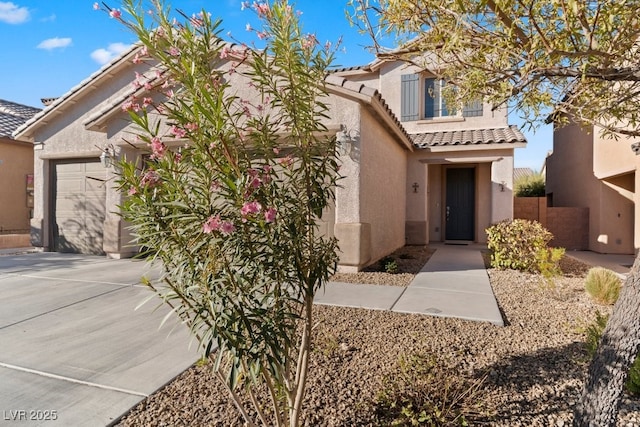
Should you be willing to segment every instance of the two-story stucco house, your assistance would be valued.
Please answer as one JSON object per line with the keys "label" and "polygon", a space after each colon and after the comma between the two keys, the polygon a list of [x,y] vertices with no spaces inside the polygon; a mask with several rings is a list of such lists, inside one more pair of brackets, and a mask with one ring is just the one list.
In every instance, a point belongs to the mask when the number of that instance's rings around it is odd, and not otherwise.
{"label": "two-story stucco house", "polygon": [[640,175],[636,172],[640,165],[640,158],[632,152],[631,145],[638,140],[622,136],[617,139],[603,138],[598,127],[587,130],[574,123],[554,129],[553,152],[546,159],[546,189],[549,206],[558,207],[585,207],[589,209],[589,232],[588,249],[600,253],[623,254],[633,254],[640,246],[640,209],[636,209],[640,200],[640,195],[637,190],[640,186]]}
{"label": "two-story stucco house", "polygon": [[[494,222],[512,217],[513,150],[526,144],[523,134],[507,124],[507,112],[503,109],[492,111],[489,105],[477,103],[455,112],[447,109],[439,95],[440,82],[430,74],[397,62],[376,61],[368,66],[337,70],[325,78],[330,110],[326,125],[330,136],[337,136],[340,146],[342,179],[336,193],[335,206],[324,214],[323,221],[326,232],[337,237],[341,248],[340,267],[343,271],[358,270],[404,245],[447,241],[486,242],[485,228]],[[36,208],[32,222],[33,244],[48,250],[68,250],[106,254],[112,257],[130,256],[135,251],[126,228],[116,211],[123,196],[111,184],[116,173],[113,167],[103,167],[98,159],[103,152],[132,159],[138,154],[122,138],[130,137],[131,127],[120,106],[130,95],[147,96],[131,88],[134,72],[144,75],[150,73],[149,66],[131,62],[140,47],[133,47],[58,99],[17,131],[16,138],[35,143]],[[228,79],[238,90],[246,85],[237,72]],[[222,62],[220,69],[225,70],[230,64]]]}

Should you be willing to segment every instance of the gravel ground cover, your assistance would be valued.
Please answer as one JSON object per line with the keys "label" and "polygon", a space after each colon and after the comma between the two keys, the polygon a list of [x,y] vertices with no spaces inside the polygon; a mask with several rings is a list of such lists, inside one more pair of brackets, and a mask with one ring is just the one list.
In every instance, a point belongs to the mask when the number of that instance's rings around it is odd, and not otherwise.
{"label": "gravel ground cover", "polygon": [[[435,358],[441,377],[450,379],[461,378],[477,381],[485,378],[472,402],[481,404],[481,411],[469,418],[469,425],[514,426],[570,426],[572,408],[578,398],[588,363],[582,329],[595,318],[595,312],[608,313],[611,308],[595,305],[584,292],[583,278],[588,267],[566,256],[562,265],[566,276],[546,282],[538,275],[510,271],[488,270],[493,289],[506,321],[505,328],[483,323],[418,315],[328,306],[315,306],[315,316],[320,325],[316,329],[303,417],[305,426],[381,426],[390,424],[380,397],[396,385],[407,359]],[[243,424],[222,388],[205,366],[194,366],[132,410],[119,424],[123,426],[234,426]],[[618,426],[640,426],[640,400],[627,396],[622,403]]]}

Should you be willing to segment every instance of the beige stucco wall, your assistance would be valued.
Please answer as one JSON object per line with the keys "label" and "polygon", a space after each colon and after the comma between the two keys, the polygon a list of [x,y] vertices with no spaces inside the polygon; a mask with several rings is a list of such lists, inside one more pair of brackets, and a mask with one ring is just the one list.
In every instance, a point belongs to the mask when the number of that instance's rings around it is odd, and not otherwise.
{"label": "beige stucco wall", "polygon": [[27,204],[27,187],[26,176],[33,173],[33,146],[29,143],[20,142],[7,138],[0,138],[0,207],[0,233],[13,232],[25,232],[29,230],[30,214],[30,209]]}
{"label": "beige stucco wall", "polygon": [[361,222],[371,224],[371,261],[375,261],[405,244],[406,197],[407,187],[407,167],[406,150],[399,145],[390,133],[383,129],[379,120],[363,108],[362,117],[360,161]]}
{"label": "beige stucco wall", "polygon": [[[597,133],[588,133],[575,124],[555,129],[553,154],[547,158],[547,179],[546,190],[552,201],[554,207],[589,207],[589,249],[600,253],[633,253],[640,243],[636,218],[637,214],[634,202],[637,198],[635,191],[635,165],[636,159],[631,150],[629,141],[620,141],[602,140]],[[602,181],[596,175],[603,177]]]}
{"label": "beige stucco wall", "polygon": [[401,147],[393,134],[381,124],[380,117],[370,109],[369,104],[332,95],[327,101],[330,107],[328,127],[334,129],[342,128],[347,134],[348,143],[340,152],[340,179],[336,192],[335,221],[334,231],[340,245],[340,271],[356,271],[404,245],[406,162],[405,149]]}

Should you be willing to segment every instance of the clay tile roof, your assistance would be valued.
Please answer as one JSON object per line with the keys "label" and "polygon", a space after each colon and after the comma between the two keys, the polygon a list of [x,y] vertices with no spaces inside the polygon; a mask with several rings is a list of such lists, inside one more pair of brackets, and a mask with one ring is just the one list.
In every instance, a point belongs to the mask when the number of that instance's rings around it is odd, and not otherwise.
{"label": "clay tile roof", "polygon": [[12,138],[12,133],[21,125],[40,111],[40,109],[12,102],[0,99],[0,137],[7,137]]}
{"label": "clay tile roof", "polygon": [[526,143],[526,138],[517,127],[513,126],[502,128],[443,131],[414,134],[411,135],[414,145],[418,148],[424,149],[441,146],[475,145],[486,144],[499,144]]}

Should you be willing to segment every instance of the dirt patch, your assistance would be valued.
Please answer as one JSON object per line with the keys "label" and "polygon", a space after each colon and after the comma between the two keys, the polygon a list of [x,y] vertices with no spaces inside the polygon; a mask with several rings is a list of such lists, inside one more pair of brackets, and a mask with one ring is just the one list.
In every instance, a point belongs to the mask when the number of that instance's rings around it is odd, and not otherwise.
{"label": "dirt patch", "polygon": [[[404,246],[387,256],[357,273],[336,273],[330,280],[332,281],[359,284],[371,284],[393,286],[406,286],[412,281],[415,276],[427,262],[436,249],[426,246]],[[389,269],[393,269],[393,272],[388,272]]]}

